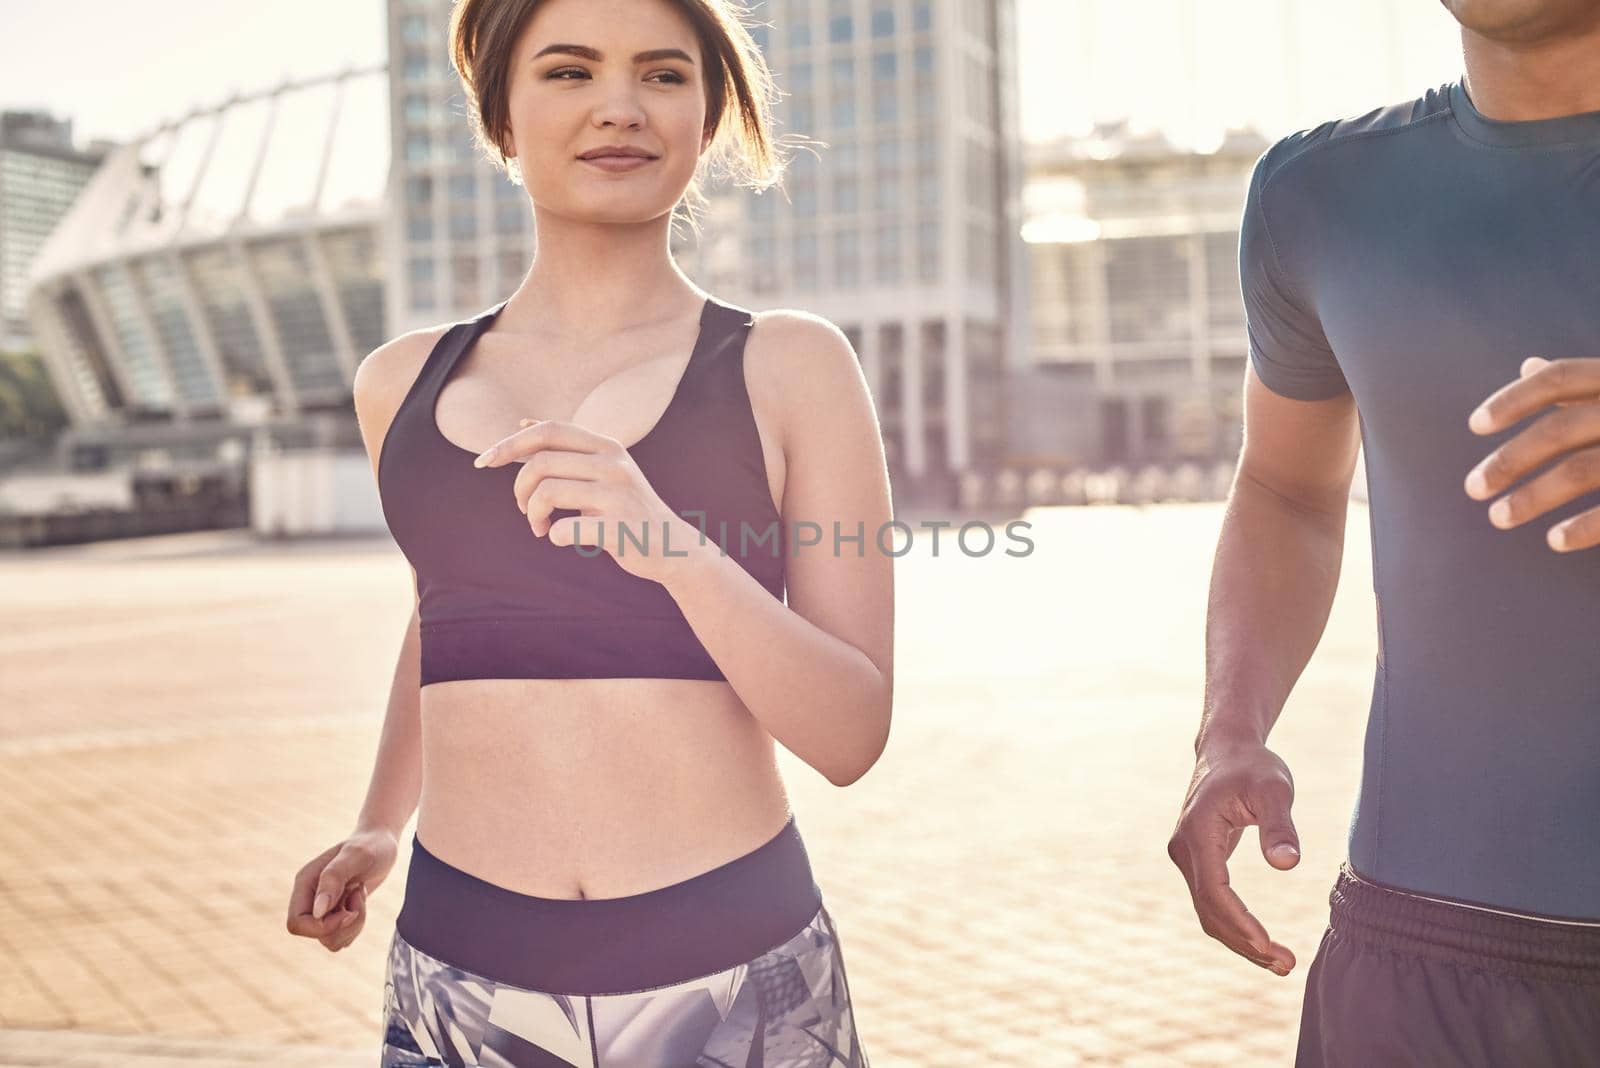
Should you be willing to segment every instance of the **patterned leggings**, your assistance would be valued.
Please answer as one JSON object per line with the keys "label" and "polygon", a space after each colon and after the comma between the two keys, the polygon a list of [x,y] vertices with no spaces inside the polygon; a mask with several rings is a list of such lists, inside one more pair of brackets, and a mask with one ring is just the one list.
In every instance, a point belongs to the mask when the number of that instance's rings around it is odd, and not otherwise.
{"label": "patterned leggings", "polygon": [[787,942],[744,964],[700,978],[634,993],[593,996],[543,993],[485,979],[415,950],[396,932],[389,952],[382,1065],[386,1068],[445,1065],[620,1068],[870,1068],[854,1025],[841,952],[831,918],[822,907],[811,922]]}
{"label": "patterned leggings", "polygon": [[414,838],[404,901],[388,953],[384,1000],[382,1067],[475,1066],[514,1068],[870,1068],[856,1029],[837,931],[813,879],[793,818],[774,838],[741,858],[670,886],[622,898],[551,899],[528,896],[487,882],[441,860]]}

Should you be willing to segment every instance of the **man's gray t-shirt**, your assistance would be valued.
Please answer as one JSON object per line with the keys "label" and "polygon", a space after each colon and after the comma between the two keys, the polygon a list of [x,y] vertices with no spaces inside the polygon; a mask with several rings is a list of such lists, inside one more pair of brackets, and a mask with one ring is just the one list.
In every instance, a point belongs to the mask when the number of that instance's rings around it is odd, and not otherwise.
{"label": "man's gray t-shirt", "polygon": [[1558,554],[1545,543],[1551,524],[1600,504],[1593,492],[1513,530],[1499,530],[1462,486],[1469,469],[1530,422],[1487,437],[1469,431],[1468,416],[1489,394],[1516,379],[1526,357],[1600,357],[1600,112],[1516,123],[1482,117],[1457,81],[1410,102],[1294,134],[1276,143],[1255,165],[1242,224],[1240,262],[1253,368],[1268,387],[1284,396],[1313,401],[1352,392],[1361,418],[1369,499],[1379,649],[1358,800],[1348,839],[1351,867],[1375,881],[1423,893],[1557,917],[1600,919],[1600,548]]}

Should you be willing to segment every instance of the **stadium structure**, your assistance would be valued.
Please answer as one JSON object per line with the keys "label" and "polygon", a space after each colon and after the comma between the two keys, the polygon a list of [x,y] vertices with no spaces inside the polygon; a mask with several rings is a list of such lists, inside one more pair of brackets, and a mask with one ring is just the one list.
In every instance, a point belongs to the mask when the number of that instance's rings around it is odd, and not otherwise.
{"label": "stadium structure", "polygon": [[[240,510],[251,510],[257,530],[285,532],[382,526],[351,408],[351,382],[360,358],[383,341],[386,324],[382,236],[389,165],[389,93],[385,66],[295,80],[195,110],[129,141],[110,154],[36,257],[29,284],[28,318],[72,426],[59,443],[64,467],[74,471],[126,470],[145,520],[158,528],[241,525]],[[197,522],[196,510],[216,512],[216,523]],[[295,515],[301,505],[321,514]]]}

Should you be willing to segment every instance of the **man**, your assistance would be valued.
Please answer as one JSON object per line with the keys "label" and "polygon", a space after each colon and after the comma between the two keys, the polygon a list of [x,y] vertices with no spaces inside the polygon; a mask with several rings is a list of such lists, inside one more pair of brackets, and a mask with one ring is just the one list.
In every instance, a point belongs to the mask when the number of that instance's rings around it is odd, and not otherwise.
{"label": "man", "polygon": [[1216,553],[1207,629],[1207,680],[1196,767],[1168,852],[1187,880],[1203,930],[1237,953],[1282,976],[1296,963],[1229,888],[1227,862],[1246,827],[1256,824],[1267,863],[1288,870],[1299,859],[1290,771],[1264,742],[1324,628],[1338,581],[1348,490],[1360,442],[1364,442],[1373,544],[1378,652],[1359,797],[1325,935],[1307,978],[1297,1065],[1600,1065],[1600,0],[1444,0],[1462,28],[1466,77],[1413,101],[1282,138],[1256,164],[1243,216],[1240,255],[1250,343],[1245,443]]}

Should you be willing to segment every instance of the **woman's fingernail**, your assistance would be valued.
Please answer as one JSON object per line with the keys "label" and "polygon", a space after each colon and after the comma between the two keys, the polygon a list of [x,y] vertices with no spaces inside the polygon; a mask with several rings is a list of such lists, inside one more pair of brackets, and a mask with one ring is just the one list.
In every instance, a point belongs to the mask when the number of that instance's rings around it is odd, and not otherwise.
{"label": "woman's fingernail", "polygon": [[1551,528],[1546,539],[1551,547],[1559,551],[1563,551],[1567,548],[1568,532],[1566,525],[1559,525]]}
{"label": "woman's fingernail", "polygon": [[1489,511],[1489,517],[1494,524],[1499,527],[1506,527],[1511,522],[1511,507],[1505,499],[1501,499],[1493,504]]}
{"label": "woman's fingernail", "polygon": [[1470,472],[1466,482],[1466,488],[1470,494],[1481,497],[1489,491],[1486,477],[1481,467]]}
{"label": "woman's fingernail", "polygon": [[474,462],[475,467],[480,468],[493,461],[495,454],[495,449],[491,448],[477,456]]}
{"label": "woman's fingernail", "polygon": [[355,919],[357,914],[353,911],[347,912],[347,913],[340,923],[340,928],[348,927]]}
{"label": "woman's fingernail", "polygon": [[314,918],[321,919],[326,911],[331,901],[330,895],[326,893],[320,893],[315,899],[312,911]]}

